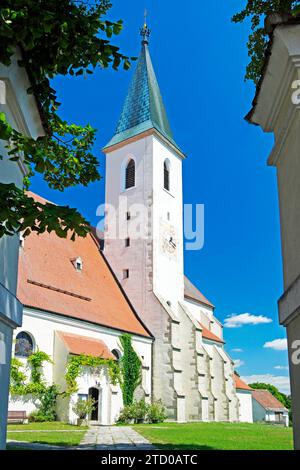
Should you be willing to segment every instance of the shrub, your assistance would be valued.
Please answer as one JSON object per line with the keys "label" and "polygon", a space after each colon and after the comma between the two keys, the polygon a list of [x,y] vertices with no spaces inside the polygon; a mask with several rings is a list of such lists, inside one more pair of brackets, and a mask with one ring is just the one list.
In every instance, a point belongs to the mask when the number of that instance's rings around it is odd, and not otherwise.
{"label": "shrub", "polygon": [[56,401],[58,393],[58,389],[56,385],[51,385],[45,389],[44,393],[39,397],[40,401],[40,407],[37,414],[41,421],[55,421],[56,419]]}
{"label": "shrub", "polygon": [[44,414],[39,410],[35,410],[29,414],[28,419],[29,422],[44,422],[55,421],[56,419],[56,415],[55,418],[51,417],[50,418],[48,414]]}
{"label": "shrub", "polygon": [[37,422],[39,421],[38,414],[38,410],[34,410],[36,411],[33,411],[29,414],[28,419],[29,422]]}
{"label": "shrub", "polygon": [[118,421],[120,423],[130,423],[133,419],[134,421],[135,422],[147,420],[146,419],[149,407],[149,405],[144,401],[146,400],[142,400],[138,402],[136,401],[129,405],[127,405],[121,410]]}
{"label": "shrub", "polygon": [[142,400],[138,402],[134,402],[132,406],[133,408],[133,417],[136,423],[138,421],[144,420],[146,419],[149,407],[149,405],[144,401],[146,400]]}
{"label": "shrub", "polygon": [[56,401],[58,393],[57,385],[52,385],[45,388],[39,395],[40,404],[38,409],[34,411],[30,414],[28,418],[30,422],[46,422],[55,421],[57,417],[56,414]]}
{"label": "shrub", "polygon": [[142,400],[126,406],[121,410],[118,420],[118,423],[127,424],[134,420],[135,423],[141,421],[146,421],[150,423],[154,423],[163,422],[166,418],[165,408],[160,400],[151,404],[147,404],[144,399]]}
{"label": "shrub", "polygon": [[90,415],[94,408],[95,404],[95,400],[91,398],[89,398],[86,400],[79,399],[73,407],[74,414],[75,413],[78,417],[78,418],[83,420],[87,418]]}
{"label": "shrub", "polygon": [[167,417],[165,412],[165,408],[161,401],[160,400],[156,402],[153,402],[150,406],[149,404],[147,415],[147,420],[151,423],[156,423],[163,422]]}
{"label": "shrub", "polygon": [[118,423],[124,424],[128,424],[129,423],[134,419],[134,404],[130,404],[132,405],[126,405],[120,412],[119,418],[118,419]]}

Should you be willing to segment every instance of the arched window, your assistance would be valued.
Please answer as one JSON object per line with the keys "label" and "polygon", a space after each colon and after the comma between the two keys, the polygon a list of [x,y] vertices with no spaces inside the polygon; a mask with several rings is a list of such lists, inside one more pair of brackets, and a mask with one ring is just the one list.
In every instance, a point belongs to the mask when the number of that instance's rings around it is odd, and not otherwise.
{"label": "arched window", "polygon": [[135,186],[135,163],[133,159],[130,159],[130,160],[127,165],[126,169],[125,180],[125,189],[128,189]]}
{"label": "arched window", "polygon": [[164,189],[167,189],[165,190],[170,191],[170,166],[168,160],[165,160],[164,163]]}
{"label": "arched window", "polygon": [[22,357],[29,357],[33,352],[33,340],[31,336],[27,333],[23,331],[19,333],[18,333],[16,337],[15,350],[15,356]]}
{"label": "arched window", "polygon": [[118,362],[121,358],[121,352],[117,349],[113,349],[111,352],[115,357],[117,360]]}

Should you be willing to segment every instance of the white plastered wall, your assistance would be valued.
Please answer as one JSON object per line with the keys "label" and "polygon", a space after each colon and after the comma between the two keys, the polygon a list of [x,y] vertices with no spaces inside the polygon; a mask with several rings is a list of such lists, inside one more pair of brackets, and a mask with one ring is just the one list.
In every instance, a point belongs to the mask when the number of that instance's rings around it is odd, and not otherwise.
{"label": "white plastered wall", "polygon": [[237,395],[239,402],[239,420],[240,422],[244,422],[253,423],[253,404],[252,395],[251,391],[244,390],[240,389],[237,389]]}
{"label": "white plastered wall", "polygon": [[[31,309],[25,308],[22,328],[16,329],[15,335],[20,331],[25,331],[31,334],[37,347],[48,354],[53,360],[54,364],[45,363],[43,370],[47,384],[57,383],[64,391],[65,383],[64,378],[68,352],[56,332],[60,331],[102,340],[110,350],[116,349],[121,350],[119,339],[121,332],[82,321]],[[122,406],[122,396],[120,388],[111,386],[107,380],[107,375],[103,374],[97,380],[102,391],[102,424],[110,424],[115,421]],[[133,335],[131,343],[146,367],[143,372],[143,378],[142,387],[148,396],[151,392],[152,356],[152,339]],[[65,400],[59,400],[57,409],[60,419],[67,419],[74,423],[75,417],[72,407],[77,398],[73,396],[70,404]],[[78,381],[79,389],[78,393],[88,394],[88,390],[96,385],[96,377],[92,374],[84,374]],[[20,399],[17,404],[15,398],[10,401],[9,410],[20,409],[32,412],[32,402]]]}

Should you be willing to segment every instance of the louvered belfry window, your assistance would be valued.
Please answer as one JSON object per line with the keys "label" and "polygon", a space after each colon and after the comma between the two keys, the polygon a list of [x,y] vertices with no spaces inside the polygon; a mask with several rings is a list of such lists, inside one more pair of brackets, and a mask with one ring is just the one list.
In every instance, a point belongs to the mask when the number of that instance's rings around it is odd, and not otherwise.
{"label": "louvered belfry window", "polygon": [[170,189],[170,174],[169,167],[166,161],[164,163],[164,187],[168,192]]}
{"label": "louvered belfry window", "polygon": [[135,163],[133,159],[131,159],[128,163],[127,168],[126,166],[125,185],[125,189],[128,189],[135,186]]}

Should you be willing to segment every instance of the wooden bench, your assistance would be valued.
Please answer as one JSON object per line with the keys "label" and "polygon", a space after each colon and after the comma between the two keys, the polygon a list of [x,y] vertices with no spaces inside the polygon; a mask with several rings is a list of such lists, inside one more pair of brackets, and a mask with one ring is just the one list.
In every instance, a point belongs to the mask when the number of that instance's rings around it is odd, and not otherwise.
{"label": "wooden bench", "polygon": [[8,414],[8,420],[7,418],[8,424],[14,424],[18,423],[25,424],[23,423],[28,421],[27,420],[26,411],[10,411],[9,409]]}

